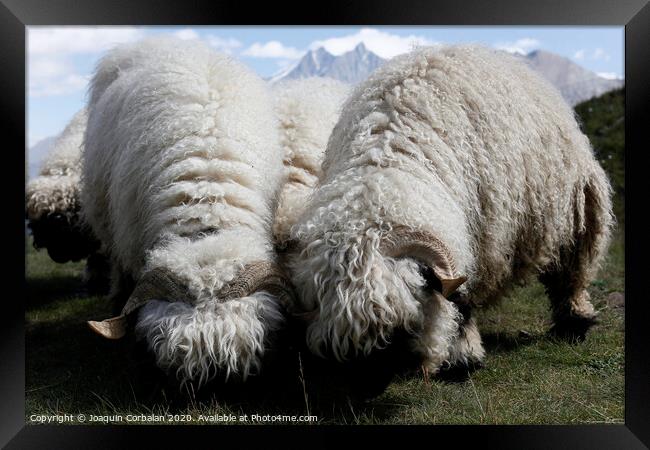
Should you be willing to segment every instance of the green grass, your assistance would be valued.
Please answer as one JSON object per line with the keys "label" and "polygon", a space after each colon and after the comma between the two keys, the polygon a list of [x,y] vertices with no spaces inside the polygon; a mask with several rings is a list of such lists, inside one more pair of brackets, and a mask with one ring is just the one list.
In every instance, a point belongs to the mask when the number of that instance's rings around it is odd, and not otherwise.
{"label": "green grass", "polygon": [[[497,307],[479,312],[478,320],[487,351],[486,366],[460,381],[433,379],[427,384],[419,374],[397,377],[382,395],[368,402],[316,402],[313,396],[303,394],[300,373],[288,371],[283,382],[291,387],[285,393],[280,385],[244,387],[228,385],[217,388],[215,394],[181,395],[142,368],[147,366],[133,352],[128,341],[104,341],[87,330],[85,320],[110,317],[111,310],[105,298],[86,296],[82,283],[83,263],[56,264],[43,252],[35,252],[28,241],[27,256],[26,348],[26,420],[33,414],[113,415],[142,414],[190,414],[196,419],[199,414],[304,414],[308,411],[317,415],[319,424],[525,424],[623,423],[624,411],[624,308],[609,307],[606,300],[610,292],[624,292],[624,245],[622,233],[614,240],[605,266],[590,288],[594,305],[600,312],[600,322],[579,345],[554,340],[546,334],[550,324],[548,304],[541,285],[535,282],[517,289]],[[306,386],[329,381],[317,380],[303,373]],[[176,418],[172,422],[184,423]]]}

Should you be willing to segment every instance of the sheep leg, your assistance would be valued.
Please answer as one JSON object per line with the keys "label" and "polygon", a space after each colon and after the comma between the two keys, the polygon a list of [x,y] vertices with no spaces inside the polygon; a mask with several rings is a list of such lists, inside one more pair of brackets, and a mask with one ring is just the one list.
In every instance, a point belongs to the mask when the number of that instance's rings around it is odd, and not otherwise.
{"label": "sheep leg", "polygon": [[89,293],[95,295],[95,294],[99,295],[107,293],[109,289],[110,279],[110,261],[106,256],[99,252],[92,252],[87,259],[84,275],[84,279]]}
{"label": "sheep leg", "polygon": [[604,176],[593,176],[584,187],[577,201],[578,205],[582,203],[576,218],[579,226],[573,245],[569,248],[561,248],[560,253],[559,264],[550,266],[548,270],[540,276],[540,280],[545,286],[551,302],[554,325],[551,332],[559,337],[571,340],[583,340],[588,329],[596,323],[596,313],[590,301],[590,296],[586,289],[595,275],[599,262],[604,255],[610,236],[612,221],[608,187]]}
{"label": "sheep leg", "polygon": [[586,261],[580,257],[579,252],[562,252],[560,267],[553,268],[539,276],[540,280],[544,285],[551,304],[553,324],[550,332],[558,337],[572,341],[576,340],[580,341],[584,340],[586,333],[590,327],[596,323],[596,313],[590,301],[590,296],[586,289],[589,283],[589,271],[585,266]]}
{"label": "sheep leg", "polygon": [[121,311],[135,287],[135,283],[132,277],[120,268],[118,264],[110,266],[110,289],[108,297],[112,305],[112,310],[114,315],[119,315]]}

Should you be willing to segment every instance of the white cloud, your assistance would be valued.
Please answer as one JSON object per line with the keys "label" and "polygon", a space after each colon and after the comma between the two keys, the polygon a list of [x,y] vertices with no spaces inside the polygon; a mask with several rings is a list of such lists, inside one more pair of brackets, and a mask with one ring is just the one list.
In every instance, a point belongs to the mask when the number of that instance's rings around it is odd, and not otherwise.
{"label": "white cloud", "polygon": [[573,56],[575,59],[579,60],[583,60],[585,57],[585,53],[587,52],[583,49],[576,51]]}
{"label": "white cloud", "polygon": [[74,73],[67,73],[59,76],[30,80],[29,87],[29,96],[35,98],[69,94],[84,90],[88,84],[90,76],[85,76]]}
{"label": "white cloud", "polygon": [[85,90],[91,75],[79,73],[72,61],[82,55],[91,57],[104,51],[120,43],[131,42],[142,38],[145,34],[143,30],[132,27],[28,27],[27,36],[28,64],[28,92],[30,97],[43,97],[69,94]]}
{"label": "white cloud", "polygon": [[574,59],[581,60],[589,59],[592,60],[597,60],[610,61],[611,57],[603,48],[597,48],[590,52],[585,49],[581,49],[577,51],[573,54]]}
{"label": "white cloud", "polygon": [[596,74],[600,77],[610,80],[622,80],[623,78],[622,76],[614,72],[599,72]]}
{"label": "white cloud", "polygon": [[223,38],[216,35],[207,35],[204,39],[210,46],[216,49],[225,53],[230,54],[235,50],[243,45],[241,42],[236,39],[232,38]]}
{"label": "white cloud", "polygon": [[609,54],[605,52],[602,48],[596,48],[593,53],[592,58],[592,59],[597,60],[602,60],[609,61],[611,57],[610,56]]}
{"label": "white cloud", "polygon": [[501,42],[494,45],[494,47],[500,50],[503,50],[510,53],[527,54],[531,51],[539,48],[541,43],[539,40],[532,38],[522,38],[512,42]]}
{"label": "white cloud", "polygon": [[209,34],[202,38],[197,31],[191,28],[186,28],[173,32],[171,35],[183,40],[197,40],[201,39],[209,45],[219,51],[230,54],[236,49],[243,45],[241,42],[233,38],[223,38],[216,35]]}
{"label": "white cloud", "polygon": [[72,68],[70,64],[61,59],[57,59],[45,57],[37,57],[33,58],[30,58],[28,66],[29,75],[30,79],[41,79],[60,76],[64,75],[70,72]]}
{"label": "white cloud", "polygon": [[184,40],[193,40],[198,39],[200,38],[198,33],[195,30],[188,28],[184,29],[182,29],[174,32],[171,34],[178,38]]}
{"label": "white cloud", "polygon": [[88,75],[84,76],[76,73],[74,65],[68,61],[68,58],[63,56],[49,56],[39,55],[29,57],[27,67],[29,84],[28,82],[29,97],[43,97],[68,94],[86,89],[90,76]]}
{"label": "white cloud", "polygon": [[119,43],[136,41],[145,35],[143,30],[131,27],[28,27],[28,51],[30,55],[79,54],[89,54],[101,52]]}
{"label": "white cloud", "polygon": [[280,42],[273,40],[274,41],[269,41],[263,44],[257,42],[253,44],[242,53],[243,55],[248,56],[262,58],[272,58],[295,59],[299,58],[305,53],[293,47],[286,46]]}
{"label": "white cloud", "polygon": [[[42,97],[71,94],[85,89],[90,78],[90,74],[80,74],[72,62],[82,55],[92,58],[118,44],[136,41],[149,34],[144,29],[128,27],[28,27],[28,63],[29,79],[28,88],[30,97]],[[207,44],[220,51],[229,53],[242,46],[241,42],[231,38],[224,38],[214,35],[207,35],[203,38]],[[168,34],[184,40],[201,39],[199,33],[191,28],[183,28]]]}
{"label": "white cloud", "polygon": [[363,28],[356,33],[350,35],[323,40],[315,41],[310,45],[310,49],[315,49],[322,47],[334,55],[340,55],[352,50],[359,44],[363,42],[367,49],[383,58],[391,58],[397,55],[408,52],[419,46],[423,46],[438,45],[439,43],[428,39],[422,36],[411,35],[403,36],[392,34],[373,28]]}

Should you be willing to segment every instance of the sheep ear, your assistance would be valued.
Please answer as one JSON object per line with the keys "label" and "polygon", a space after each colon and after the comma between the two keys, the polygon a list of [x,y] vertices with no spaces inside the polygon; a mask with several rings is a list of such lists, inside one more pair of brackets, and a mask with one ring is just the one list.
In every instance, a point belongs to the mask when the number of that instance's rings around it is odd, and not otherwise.
{"label": "sheep ear", "polygon": [[127,316],[134,312],[147,302],[153,299],[159,300],[178,301],[190,302],[190,296],[184,282],[168,270],[163,268],[157,268],[144,273],[137,283],[135,288],[122,310],[120,315],[112,318],[106,319],[102,321],[88,321],[88,326],[96,333],[108,339],[119,339],[125,336],[127,332]]}
{"label": "sheep ear", "polygon": [[463,283],[467,281],[467,277],[457,274],[455,263],[451,252],[443,242],[429,232],[412,230],[403,226],[395,226],[386,236],[382,242],[381,249],[385,255],[396,258],[403,257],[411,257],[421,261],[432,269],[435,275],[441,282],[443,296],[447,297],[455,292]]}
{"label": "sheep ear", "polygon": [[122,315],[101,321],[88,321],[87,324],[94,332],[105,338],[115,340],[122,338],[126,335],[127,325],[127,320],[125,315]]}

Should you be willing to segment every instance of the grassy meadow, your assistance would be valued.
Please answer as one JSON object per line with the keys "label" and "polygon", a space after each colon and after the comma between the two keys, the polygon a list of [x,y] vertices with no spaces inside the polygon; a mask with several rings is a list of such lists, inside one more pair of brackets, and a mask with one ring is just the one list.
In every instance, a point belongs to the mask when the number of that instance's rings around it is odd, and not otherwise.
{"label": "grassy meadow", "polygon": [[[113,415],[122,414],[191,415],[195,421],[198,415],[235,414],[262,414],[317,415],[320,424],[421,424],[622,423],[624,408],[624,306],[620,294],[624,287],[623,244],[620,234],[612,246],[606,266],[590,288],[594,304],[600,312],[600,322],[582,343],[574,344],[555,340],[546,334],[550,323],[548,303],[541,285],[536,281],[517,289],[496,308],[479,312],[478,320],[487,352],[486,366],[460,379],[431,379],[427,383],[419,373],[397,376],[382,395],[369,401],[314,405],[301,389],[312,382],[304,373],[288,370],[281,389],[272,384],[268,390],[255,386],[243,396],[232,394],[241,390],[239,386],[222,386],[212,395],[179,394],[158,377],[140,369],[127,342],[103,340],[88,330],[85,320],[110,317],[110,306],[103,298],[86,295],[82,281],[83,263],[56,264],[44,253],[27,248],[26,354],[26,421],[33,414]],[[178,417],[173,420],[183,424],[184,417]]]}
{"label": "grassy meadow", "polygon": [[[85,262],[57,264],[50,260],[45,251],[36,252],[27,237],[27,296],[25,304],[26,338],[26,422],[35,414],[83,414],[89,424],[92,414],[117,424],[116,415],[163,415],[165,419],[154,423],[198,423],[199,415],[301,415],[317,415],[319,424],[564,424],[624,423],[624,188],[622,167],[622,90],[578,106],[577,110],[585,130],[592,139],[597,156],[610,175],[615,188],[618,225],[606,262],[589,289],[600,320],[582,343],[569,343],[556,340],[547,334],[550,324],[549,304],[541,285],[535,280],[514,290],[499,306],[478,312],[478,323],[487,352],[485,367],[456,377],[440,377],[426,380],[418,372],[397,376],[382,394],[368,401],[346,399],[330,401],[314,392],[319,385],[336,384],[336,379],[318,375],[318,369],[303,370],[302,361],[309,356],[295,352],[277,364],[278,373],[273,380],[252,381],[244,386],[228,383],[206,393],[179,392],[156,372],[128,340],[106,341],[93,334],[86,326],[85,321],[111,317],[111,308],[105,298],[87,295],[82,278]],[[262,423],[256,420],[237,420],[239,424]],[[137,417],[132,423],[153,423]]]}

